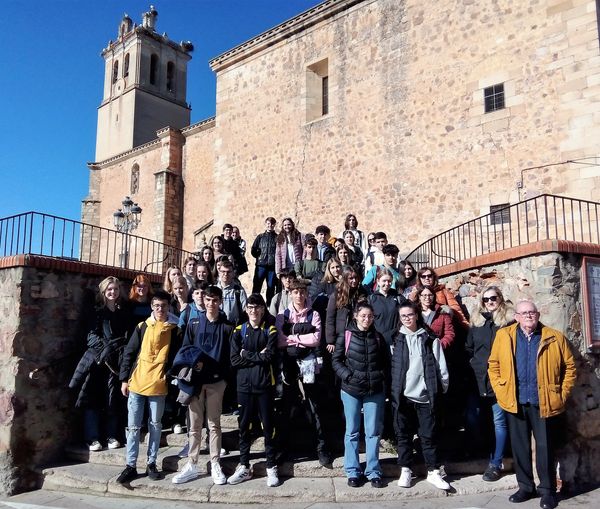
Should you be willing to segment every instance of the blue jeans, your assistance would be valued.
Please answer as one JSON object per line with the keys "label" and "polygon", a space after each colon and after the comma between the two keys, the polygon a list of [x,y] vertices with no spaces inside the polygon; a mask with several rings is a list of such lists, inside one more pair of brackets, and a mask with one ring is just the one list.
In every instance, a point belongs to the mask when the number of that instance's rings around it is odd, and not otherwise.
{"label": "blue jeans", "polygon": [[[476,394],[472,393],[468,396],[466,417],[467,423],[467,436],[480,436],[489,424],[489,415],[491,410],[494,428],[495,443],[493,451],[490,451],[490,464],[498,468],[501,466],[508,435],[508,428],[506,414],[497,403],[495,398],[481,397]],[[488,419],[483,419],[484,415]]]}
{"label": "blue jeans", "polygon": [[140,430],[144,413],[144,408],[147,400],[149,410],[148,431],[149,435],[148,448],[148,463],[155,463],[157,458],[159,448],[162,429],[162,425],[161,421],[164,410],[166,396],[144,396],[130,391],[128,398],[128,426],[126,430],[127,443],[126,448],[126,464],[135,468],[139,452]]}
{"label": "blue jeans", "polygon": [[502,463],[503,454],[508,434],[508,429],[505,411],[501,408],[496,401],[492,406],[493,419],[495,435],[495,448],[491,458],[490,463],[499,469]]}
{"label": "blue jeans", "polygon": [[267,287],[266,296],[266,303],[268,308],[275,293],[277,280],[276,281],[275,267],[267,267],[256,265],[253,281],[253,286],[252,293],[260,293],[264,282],[266,280]]}
{"label": "blue jeans", "polygon": [[[83,416],[84,420],[84,440],[90,444],[95,441],[101,441],[110,438],[118,438],[119,433],[118,430],[123,424],[117,413],[109,409],[104,410],[92,409],[89,408],[84,410]],[[101,424],[104,424],[104,433],[101,433]]]}
{"label": "blue jeans", "polygon": [[381,393],[369,396],[357,397],[351,395],[342,390],[341,397],[343,403],[346,426],[346,430],[344,438],[344,468],[348,478],[359,478],[362,474],[359,458],[359,442],[361,411],[363,409],[364,419],[366,454],[366,467],[364,475],[369,479],[382,478],[382,473],[379,462],[379,445],[382,428],[385,394]]}

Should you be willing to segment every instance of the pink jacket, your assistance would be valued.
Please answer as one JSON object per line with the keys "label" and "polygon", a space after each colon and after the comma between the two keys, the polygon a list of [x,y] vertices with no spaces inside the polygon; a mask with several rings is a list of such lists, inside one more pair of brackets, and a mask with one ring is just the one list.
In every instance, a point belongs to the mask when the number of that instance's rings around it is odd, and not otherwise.
{"label": "pink jacket", "polygon": [[[315,347],[319,345],[321,333],[321,320],[319,314],[313,310],[311,323],[316,328],[315,332],[307,334],[292,334],[287,336],[281,332],[285,321],[285,317],[283,313],[277,315],[275,323],[278,333],[278,348],[285,348],[288,346]],[[289,307],[289,323],[300,323],[307,322],[307,316],[311,308],[307,306],[302,310],[297,313],[292,302]]]}
{"label": "pink jacket", "polygon": [[[287,241],[281,244],[279,243],[276,244],[275,261],[275,271],[278,276],[282,269],[286,267],[287,248],[288,242]],[[299,261],[303,259],[303,247],[301,237],[299,234],[298,237],[294,244],[294,250],[295,262]]]}

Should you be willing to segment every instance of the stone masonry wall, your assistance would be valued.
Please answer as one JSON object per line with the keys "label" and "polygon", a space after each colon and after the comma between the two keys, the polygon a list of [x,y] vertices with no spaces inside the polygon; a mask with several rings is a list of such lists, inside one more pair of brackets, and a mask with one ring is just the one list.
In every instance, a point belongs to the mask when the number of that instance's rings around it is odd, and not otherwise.
{"label": "stone masonry wall", "polygon": [[[545,192],[595,200],[600,192],[600,169],[595,158],[568,164],[568,160],[598,156],[600,149],[600,54],[595,0],[500,0],[493,2],[470,0],[439,0],[433,9],[419,0],[364,0],[257,52],[237,55],[235,62],[217,68],[216,118],[207,129],[187,128],[182,162],[183,196],[172,197],[183,204],[183,227],[181,241],[185,249],[199,248],[192,232],[213,218],[215,224],[207,239],[226,221],[239,225],[244,238],[250,242],[262,231],[265,216],[292,216],[304,233],[325,222],[337,234],[348,211],[357,214],[362,231],[383,229],[404,253],[443,230],[489,212],[490,205],[513,203]],[[131,165],[140,164],[140,189],[133,197],[146,212],[137,234],[153,238],[154,172],[164,167],[158,144],[102,164],[100,181],[91,183],[91,194],[101,226],[111,226],[113,213],[129,186]],[[329,113],[307,122],[310,98],[307,72],[326,61],[329,83]],[[503,82],[506,108],[484,114],[484,88]]]}
{"label": "stone masonry wall", "polygon": [[[39,466],[60,459],[65,444],[75,438],[79,433],[74,416],[74,396],[67,387],[74,368],[85,348],[85,314],[93,308],[98,283],[105,277],[24,267],[0,270],[0,405],[0,495],[36,487],[39,480],[36,470]],[[40,372],[38,379],[33,380],[28,377],[31,370],[58,361],[56,365]]]}
{"label": "stone masonry wall", "polygon": [[[378,0],[359,4],[315,26],[218,71],[214,185],[216,225],[228,221],[239,224],[247,240],[260,232],[266,215],[293,216],[302,231],[312,231],[317,224],[329,224],[337,233],[347,212],[356,212],[363,230],[384,228],[404,253],[435,233],[488,212],[490,205],[517,201],[546,192],[591,199],[600,189],[600,169],[575,163],[520,170],[598,154],[598,123],[593,120],[598,106],[600,58],[594,0],[499,1],[441,0],[433,9],[416,0]],[[306,73],[308,67],[327,58],[329,71],[329,114],[306,123]],[[483,89],[498,83],[505,84],[506,109],[484,114]]]}
{"label": "stone masonry wall", "polygon": [[597,473],[600,466],[600,357],[587,353],[584,336],[581,297],[581,256],[556,253],[548,253],[481,268],[477,268],[442,279],[449,287],[461,296],[463,304],[471,314],[477,307],[477,296],[486,286],[495,285],[500,287],[506,299],[516,304],[520,299],[530,299],[536,303],[541,313],[540,321],[563,332],[571,343],[576,358],[578,373],[577,383],[568,403],[566,416],[567,434],[564,447],[560,451],[561,478],[568,483],[577,479],[578,484],[597,481]]}
{"label": "stone masonry wall", "polygon": [[[184,185],[184,194],[185,198],[183,212],[183,250],[194,251],[201,248],[201,238],[195,239],[194,232],[213,219],[215,202],[220,199],[215,194],[214,182],[212,177],[215,153],[214,149],[215,131],[214,121],[202,126],[187,134],[184,147],[182,176]],[[208,243],[210,238],[211,230],[203,232]]]}

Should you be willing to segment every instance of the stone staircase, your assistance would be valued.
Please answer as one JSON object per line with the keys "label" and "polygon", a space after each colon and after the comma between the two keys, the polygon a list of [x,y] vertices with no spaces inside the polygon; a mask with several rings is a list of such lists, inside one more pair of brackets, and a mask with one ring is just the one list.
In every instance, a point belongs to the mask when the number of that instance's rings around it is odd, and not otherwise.
{"label": "stone staircase", "polygon": [[[380,456],[384,475],[389,484],[384,489],[374,489],[368,484],[359,489],[348,487],[343,470],[343,457],[338,453],[331,468],[322,467],[316,459],[297,456],[279,466],[281,486],[274,488],[266,487],[266,478],[263,441],[259,438],[254,442],[251,450],[254,478],[238,485],[215,486],[208,472],[209,459],[207,453],[201,454],[199,466],[205,475],[198,479],[184,484],[174,485],[171,480],[175,472],[183,467],[187,459],[177,456],[187,441],[187,436],[164,432],[157,464],[164,477],[158,481],[151,481],[143,475],[126,486],[118,485],[115,480],[124,467],[125,448],[90,453],[87,448],[74,446],[66,448],[66,462],[42,469],[43,488],[49,490],[90,493],[111,496],[128,496],[217,503],[240,503],[333,502],[381,501],[420,497],[442,497],[448,494],[427,483],[424,478],[425,470],[422,465],[415,468],[416,479],[412,489],[399,488],[396,483],[399,473],[395,453],[382,451]],[[450,493],[471,494],[517,488],[514,476],[507,473],[499,482],[487,483],[481,480],[481,474],[488,463],[482,460],[447,462],[445,466],[452,489]],[[234,416],[222,416],[223,447],[229,452],[220,459],[225,475],[231,475],[239,462],[237,420]],[[145,472],[146,446],[141,444],[137,468],[140,475]],[[306,442],[306,436],[298,433],[293,442]]]}

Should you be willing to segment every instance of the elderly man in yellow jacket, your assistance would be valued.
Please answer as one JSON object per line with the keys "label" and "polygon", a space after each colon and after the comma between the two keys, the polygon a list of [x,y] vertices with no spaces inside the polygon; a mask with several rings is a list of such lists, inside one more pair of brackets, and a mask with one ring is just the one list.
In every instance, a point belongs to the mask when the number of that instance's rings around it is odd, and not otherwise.
{"label": "elderly man in yellow jacket", "polygon": [[544,509],[552,509],[557,506],[556,494],[556,476],[552,438],[553,417],[565,411],[565,403],[575,383],[576,377],[575,362],[568,342],[563,334],[539,322],[539,311],[533,302],[524,300],[517,303],[515,316],[516,324],[499,329],[494,340],[488,364],[488,375],[499,405],[506,411],[512,445],[514,464],[519,490],[508,498],[513,503],[525,502],[536,495],[532,463],[531,436],[532,431],[536,442],[536,466],[540,483],[537,490],[541,496],[540,506]]}

